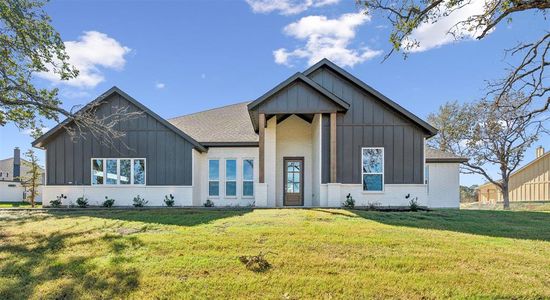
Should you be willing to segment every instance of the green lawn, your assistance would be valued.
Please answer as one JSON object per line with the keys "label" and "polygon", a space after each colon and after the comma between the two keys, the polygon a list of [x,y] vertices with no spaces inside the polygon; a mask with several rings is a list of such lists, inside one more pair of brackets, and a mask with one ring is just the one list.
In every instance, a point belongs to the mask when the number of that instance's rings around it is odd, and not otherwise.
{"label": "green lawn", "polygon": [[[153,210],[84,210],[48,212],[0,211],[0,299],[53,298],[137,298],[229,298],[286,299],[309,298],[322,299],[377,298],[550,298],[550,212],[464,211],[396,212],[376,212],[316,209],[202,210],[174,209]],[[261,273],[249,272],[237,258],[241,255],[255,255],[265,252],[273,268]]]}
{"label": "green lawn", "polygon": [[[28,202],[0,202],[0,208],[31,208],[31,204]],[[38,208],[42,207],[41,206],[41,203],[36,203],[35,207]]]}
{"label": "green lawn", "polygon": [[[510,209],[520,211],[550,211],[550,201],[524,201],[520,202],[510,202]],[[461,204],[461,209],[475,209],[498,210],[503,210],[503,202],[493,203],[488,203],[474,202],[472,203],[465,203]]]}

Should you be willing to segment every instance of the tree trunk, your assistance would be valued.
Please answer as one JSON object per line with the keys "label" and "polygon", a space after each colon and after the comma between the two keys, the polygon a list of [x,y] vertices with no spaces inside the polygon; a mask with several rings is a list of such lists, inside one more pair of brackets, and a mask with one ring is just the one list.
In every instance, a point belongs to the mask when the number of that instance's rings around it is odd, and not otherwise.
{"label": "tree trunk", "polygon": [[510,208],[509,193],[508,182],[505,182],[502,187],[503,203],[503,207],[505,210],[509,210]]}

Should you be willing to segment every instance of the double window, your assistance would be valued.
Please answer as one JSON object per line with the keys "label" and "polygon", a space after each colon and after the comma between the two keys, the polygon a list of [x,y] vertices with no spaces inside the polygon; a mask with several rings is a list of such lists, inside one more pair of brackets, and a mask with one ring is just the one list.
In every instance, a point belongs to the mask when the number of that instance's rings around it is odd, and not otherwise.
{"label": "double window", "polygon": [[[220,196],[220,187],[221,185],[225,187],[225,197],[237,197],[238,175],[238,159],[225,159],[225,176],[222,182],[220,178],[220,160],[216,159],[211,159],[209,162],[208,185],[208,192],[209,196],[217,197]],[[242,196],[247,197],[252,197],[254,194],[254,164],[253,159],[242,159]],[[222,183],[220,186],[220,180]]]}
{"label": "double window", "polygon": [[362,173],[363,191],[383,191],[384,183],[384,149],[376,147],[369,147],[367,148],[362,148]]}
{"label": "double window", "polygon": [[107,158],[92,158],[91,179],[92,185],[146,185],[146,164],[144,158],[119,158],[115,159]]}

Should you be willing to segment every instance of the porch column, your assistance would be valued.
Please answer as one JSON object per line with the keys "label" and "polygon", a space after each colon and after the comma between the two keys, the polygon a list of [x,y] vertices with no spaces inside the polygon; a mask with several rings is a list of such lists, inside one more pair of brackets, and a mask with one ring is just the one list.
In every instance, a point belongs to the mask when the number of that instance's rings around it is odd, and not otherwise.
{"label": "porch column", "polygon": [[259,183],[265,183],[264,171],[265,163],[265,122],[266,124],[265,114],[261,113],[259,115]]}
{"label": "porch column", "polygon": [[337,113],[333,111],[330,115],[330,180],[331,184],[336,182],[337,161],[336,163],[337,158],[337,154],[336,151],[337,147],[336,136],[336,119]]}

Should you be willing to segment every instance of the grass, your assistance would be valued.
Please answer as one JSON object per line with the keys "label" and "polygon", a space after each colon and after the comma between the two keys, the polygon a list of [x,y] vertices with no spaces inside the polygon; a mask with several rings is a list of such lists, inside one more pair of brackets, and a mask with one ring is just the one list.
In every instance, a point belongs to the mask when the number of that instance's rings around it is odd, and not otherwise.
{"label": "grass", "polygon": [[[0,208],[31,208],[31,204],[28,202],[0,202]],[[36,203],[35,207],[38,208],[42,207],[41,203]]]}
{"label": "grass", "polygon": [[[550,211],[550,201],[524,201],[520,202],[510,202],[510,209],[518,211]],[[461,204],[461,209],[472,209],[499,210],[503,210],[503,202],[492,203],[488,203],[474,202],[472,203],[465,203]]]}
{"label": "grass", "polygon": [[[550,298],[550,212],[467,211],[447,210],[424,212],[376,212],[323,209],[200,210],[178,209],[159,209],[155,210],[85,210],[45,212],[31,211],[0,211],[0,299],[125,298],[232,298],[291,299],[304,298],[327,299],[371,298]],[[257,255],[262,252],[272,267],[264,272],[251,272],[238,260],[241,255]]]}

